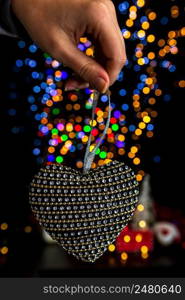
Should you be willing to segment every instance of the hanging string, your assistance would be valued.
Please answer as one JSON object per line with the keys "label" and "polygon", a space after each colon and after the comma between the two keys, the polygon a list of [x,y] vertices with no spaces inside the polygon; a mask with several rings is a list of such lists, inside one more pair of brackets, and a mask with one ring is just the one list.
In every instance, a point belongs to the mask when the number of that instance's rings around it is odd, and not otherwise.
{"label": "hanging string", "polygon": [[109,127],[111,114],[111,107],[110,96],[110,92],[108,89],[106,93],[105,93],[108,97],[108,115],[107,120],[103,133],[95,147],[94,147],[92,151],[90,151],[90,147],[92,138],[92,133],[94,120],[95,114],[96,109],[98,101],[100,94],[98,91],[95,91],[93,95],[93,102],[91,122],[91,129],[88,141],[84,158],[83,171],[84,174],[86,174],[90,169],[95,156],[96,152],[105,136],[107,131]]}

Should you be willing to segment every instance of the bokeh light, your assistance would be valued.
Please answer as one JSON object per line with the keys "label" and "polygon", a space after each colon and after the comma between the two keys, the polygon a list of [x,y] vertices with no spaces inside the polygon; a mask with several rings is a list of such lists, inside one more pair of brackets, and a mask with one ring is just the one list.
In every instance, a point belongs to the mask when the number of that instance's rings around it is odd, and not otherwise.
{"label": "bokeh light", "polygon": [[[120,29],[129,49],[128,58],[124,67],[118,76],[115,84],[117,92],[113,92],[111,96],[112,108],[112,114],[108,131],[101,146],[98,150],[92,167],[95,168],[113,159],[122,159],[127,158],[137,171],[136,177],[138,181],[142,181],[144,176],[142,161],[142,145],[143,139],[153,139],[156,134],[156,119],[158,115],[158,103],[162,100],[167,104],[172,98],[168,92],[162,90],[158,78],[159,67],[167,72],[172,73],[176,71],[176,66],[172,58],[179,52],[178,44],[181,38],[185,36],[185,28],[179,24],[179,28],[172,27],[167,31],[161,31],[161,35],[156,33],[155,26],[166,26],[170,19],[178,19],[181,12],[179,8],[175,3],[170,5],[164,15],[154,9],[145,0],[114,2],[120,22]],[[92,146],[96,144],[103,131],[108,115],[108,99],[106,95],[101,95],[95,115],[95,119],[92,124],[91,115],[93,91],[88,88],[66,92],[64,90],[65,81],[71,76],[71,71],[62,64],[46,53],[42,53],[42,63],[37,59],[37,55],[40,50],[37,45],[18,40],[18,46],[23,53],[22,57],[17,59],[15,63],[16,73],[26,67],[30,74],[33,89],[27,98],[30,110],[37,125],[37,144],[33,145],[32,153],[39,164],[45,161],[51,163],[64,163],[71,160],[72,154],[77,169],[83,169],[83,155],[88,139],[92,127]],[[77,48],[88,56],[94,56],[94,44],[84,36],[80,38]],[[185,78],[180,78],[176,84],[179,88],[185,88]],[[16,107],[11,107],[8,112],[9,116],[14,117],[17,113]],[[160,163],[160,157],[156,154],[151,160],[155,163]],[[127,80],[127,73],[132,74],[133,80],[131,86]],[[12,127],[12,133],[17,134],[21,132],[18,127]],[[45,146],[47,142],[47,155],[45,155]],[[12,99],[17,97],[13,93]],[[44,64],[44,68],[39,67]]]}

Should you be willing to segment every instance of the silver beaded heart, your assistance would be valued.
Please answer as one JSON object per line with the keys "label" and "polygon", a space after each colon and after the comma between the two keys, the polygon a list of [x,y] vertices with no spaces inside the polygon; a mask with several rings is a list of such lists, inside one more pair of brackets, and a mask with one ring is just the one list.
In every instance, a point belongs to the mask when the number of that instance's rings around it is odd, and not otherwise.
{"label": "silver beaded heart", "polygon": [[113,243],[123,228],[127,225],[133,214],[137,203],[139,190],[137,181],[133,170],[122,162],[113,161],[105,165],[92,170],[85,174],[64,165],[52,164],[43,166],[39,172],[34,178],[31,183],[30,192],[30,201],[31,207],[36,218],[53,239],[57,241],[68,253],[84,261],[93,262],[99,258],[106,251],[109,244]]}
{"label": "silver beaded heart", "polygon": [[[115,241],[121,230],[127,225],[133,214],[137,203],[139,190],[135,175],[132,169],[127,166],[123,162],[113,161],[94,170],[90,169],[98,148],[101,144],[109,126],[111,114],[110,91],[107,91],[108,101],[109,104],[107,121],[102,135],[99,139],[98,143],[94,146],[92,151],[90,151],[90,146],[92,138],[92,128],[87,144],[83,166],[83,173],[65,166],[64,165],[54,164],[43,166],[38,174],[34,178],[31,183],[30,192],[30,201],[31,207],[36,218],[39,222],[51,236],[55,240],[70,254],[84,261],[93,262],[99,258],[107,249],[107,246]],[[99,96],[99,93],[95,90],[92,109],[92,123],[93,123]]]}

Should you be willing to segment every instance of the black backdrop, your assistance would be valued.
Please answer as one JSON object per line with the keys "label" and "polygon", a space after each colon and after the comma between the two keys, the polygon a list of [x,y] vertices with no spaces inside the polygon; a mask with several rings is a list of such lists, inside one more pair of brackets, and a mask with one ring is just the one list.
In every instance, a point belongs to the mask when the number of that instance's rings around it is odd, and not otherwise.
{"label": "black backdrop", "polygon": [[[0,223],[5,221],[9,223],[11,228],[7,236],[2,238],[9,240],[10,247],[16,244],[16,257],[18,262],[21,257],[22,263],[18,265],[10,252],[10,261],[8,266],[3,271],[3,275],[9,274],[14,275],[22,274],[26,263],[28,272],[23,273],[31,276],[36,263],[39,258],[41,241],[37,230],[33,231],[32,239],[23,237],[19,229],[30,220],[30,209],[28,203],[28,185],[33,175],[38,167],[32,154],[32,148],[35,131],[34,125],[27,116],[28,105],[26,101],[27,92],[27,86],[22,84],[25,72],[14,73],[12,67],[19,53],[16,40],[5,37],[0,37],[0,99],[1,103],[0,116],[0,139],[1,143],[0,150],[1,163],[0,208]],[[158,75],[160,83],[172,96],[172,100],[168,104],[161,101],[158,105],[159,116],[156,120],[156,134],[154,138],[149,140],[143,141],[142,147],[143,149],[142,158],[144,170],[151,175],[151,179],[152,193],[156,202],[163,205],[184,211],[185,206],[184,191],[184,169],[183,165],[184,159],[184,107],[183,109],[184,96],[183,89],[177,88],[175,82],[180,79],[184,79],[184,61],[183,39],[179,43],[179,54],[175,57],[177,68],[177,72],[172,76],[167,77],[165,71],[161,69]],[[9,95],[11,82],[15,82],[17,90],[19,94],[19,113],[16,120],[17,124],[21,125],[24,129],[20,134],[15,135],[10,132],[13,125],[12,119],[8,117],[7,111],[11,106]],[[161,156],[161,163],[155,164],[151,158],[157,154]],[[32,252],[32,256],[28,255],[30,248]],[[181,274],[184,272],[182,267]],[[112,90],[114,94],[114,86]]]}

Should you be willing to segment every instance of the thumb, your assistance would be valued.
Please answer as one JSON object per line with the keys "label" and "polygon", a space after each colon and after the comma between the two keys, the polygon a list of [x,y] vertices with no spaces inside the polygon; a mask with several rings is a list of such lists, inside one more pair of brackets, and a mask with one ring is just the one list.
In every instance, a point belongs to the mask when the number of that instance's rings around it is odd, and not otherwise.
{"label": "thumb", "polygon": [[91,88],[96,89],[100,92],[103,93],[108,89],[110,83],[109,78],[109,76],[105,69],[97,62],[94,59],[87,56],[77,48],[75,44],[67,37],[62,39],[60,37],[59,41],[62,40],[62,43],[56,47],[58,49],[57,50],[54,54],[56,59],[60,61],[69,67],[84,80],[84,81],[89,83]]}

